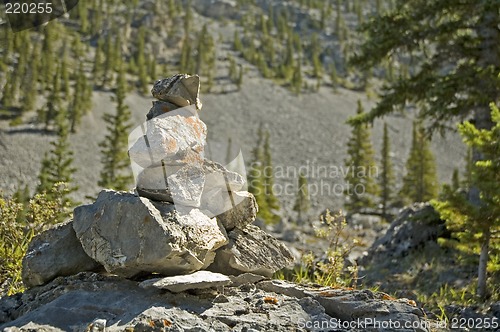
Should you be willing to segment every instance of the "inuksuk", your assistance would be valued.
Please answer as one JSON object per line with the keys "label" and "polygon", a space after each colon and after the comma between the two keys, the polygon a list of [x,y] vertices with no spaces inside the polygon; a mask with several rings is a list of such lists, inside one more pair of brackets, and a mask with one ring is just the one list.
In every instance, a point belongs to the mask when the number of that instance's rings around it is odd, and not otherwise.
{"label": "inuksuk", "polygon": [[[254,196],[246,191],[246,180],[241,174],[227,170],[223,165],[205,158],[204,151],[206,145],[207,127],[199,118],[198,113],[203,106],[199,98],[200,82],[199,77],[182,74],[156,81],[151,94],[157,99],[146,116],[146,122],[139,126],[129,136],[129,152],[136,181],[135,192],[102,191],[93,204],[80,206],[75,209],[73,220],[38,235],[33,241],[23,262],[23,280],[27,287],[44,284],[57,276],[102,268],[108,273],[128,278],[154,273],[165,276],[188,274],[201,270],[237,275],[248,272],[269,277],[276,271],[292,263],[294,257],[281,242],[252,224],[256,217],[258,209]],[[54,257],[70,254],[72,259],[59,260]]]}

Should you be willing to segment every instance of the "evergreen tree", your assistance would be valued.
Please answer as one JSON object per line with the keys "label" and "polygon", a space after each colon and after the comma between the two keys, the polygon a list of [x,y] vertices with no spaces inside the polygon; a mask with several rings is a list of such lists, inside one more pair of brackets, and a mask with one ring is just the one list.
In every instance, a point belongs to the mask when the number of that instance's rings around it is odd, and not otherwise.
{"label": "evergreen tree", "polygon": [[392,163],[390,153],[390,144],[388,134],[387,124],[384,122],[383,137],[383,143],[381,153],[381,170],[379,180],[379,184],[381,191],[381,195],[380,195],[382,207],[382,214],[384,218],[387,218],[387,208],[390,204],[393,198],[394,183],[395,179],[394,176]]}
{"label": "evergreen tree", "polygon": [[52,196],[54,187],[59,183],[64,183],[69,186],[60,197],[56,197],[61,200],[61,205],[74,204],[68,196],[71,192],[76,191],[79,187],[70,185],[73,181],[74,174],[76,170],[73,166],[73,153],[70,149],[68,140],[69,134],[69,124],[67,120],[67,114],[61,109],[57,115],[56,125],[57,123],[57,140],[50,143],[52,148],[49,153],[45,155],[42,161],[42,166],[39,175],[39,179],[40,183],[37,188],[37,193],[45,193],[51,199],[57,199]]}
{"label": "evergreen tree", "polygon": [[73,90],[73,97],[69,105],[69,109],[70,129],[72,133],[76,132],[76,127],[80,124],[82,116],[87,113],[90,109],[92,105],[92,90],[88,83],[88,81],[84,71],[83,64],[84,63],[80,62],[79,68],[74,89]]}
{"label": "evergreen tree", "polygon": [[97,45],[95,51],[93,70],[92,72],[93,74],[95,84],[101,83],[103,72],[104,40],[103,38],[99,38],[97,41]]}
{"label": "evergreen tree", "polygon": [[298,221],[299,223],[303,221],[304,214],[310,209],[310,199],[308,190],[308,186],[307,179],[302,172],[299,174],[298,185],[298,190],[296,200],[293,209],[294,211],[298,212]]}
{"label": "evergreen tree", "polygon": [[300,60],[299,60],[298,64],[295,68],[295,70],[293,74],[292,83],[292,87],[293,91],[297,94],[301,94],[300,93],[302,89],[302,72]]}
{"label": "evergreen tree", "polygon": [[437,196],[438,185],[436,171],[435,160],[429,146],[429,142],[425,135],[424,131],[418,123],[414,122],[413,126],[411,150],[406,165],[406,174],[403,179],[403,186],[401,190],[401,196],[405,198],[408,203],[415,202],[425,202]]}
{"label": "evergreen tree", "polygon": [[66,43],[63,45],[60,69],[60,73],[61,91],[65,96],[69,96],[70,90],[70,82],[68,68],[68,52]]}
{"label": "evergreen tree", "polygon": [[234,38],[233,47],[235,51],[241,52],[243,51],[243,47],[239,34],[238,30],[235,30],[234,34]]}
{"label": "evergreen tree", "polygon": [[29,112],[34,110],[36,105],[38,94],[38,80],[40,67],[39,62],[39,56],[40,48],[38,43],[35,43],[32,48],[31,59],[28,64],[28,68],[22,84],[26,87],[23,93],[22,102],[23,107],[25,112]]}
{"label": "evergreen tree", "polygon": [[[378,188],[375,182],[376,168],[374,158],[374,153],[371,141],[371,133],[367,125],[364,124],[360,125],[353,125],[351,137],[347,145],[348,157],[346,161],[346,166],[348,170],[345,179],[348,185],[345,194],[349,196],[346,205],[347,209],[354,211],[359,211],[360,209],[374,206],[373,197],[378,194]],[[357,114],[363,114],[364,110],[361,101],[358,99]]]}
{"label": "evergreen tree", "polygon": [[41,77],[43,82],[49,83],[53,81],[54,69],[56,62],[54,55],[54,44],[57,39],[56,30],[56,21],[50,21],[44,28],[44,36],[42,48],[42,55],[41,59],[42,65],[41,64],[42,73]]}
{"label": "evergreen tree", "polygon": [[117,105],[116,113],[113,115],[108,113],[104,114],[103,119],[107,125],[107,134],[104,140],[99,145],[102,149],[102,160],[103,168],[100,174],[100,178],[98,185],[105,188],[110,188],[118,190],[128,190],[132,180],[132,176],[130,173],[130,162],[128,156],[128,135],[131,128],[130,120],[131,114],[124,102],[127,90],[127,84],[123,65],[122,63],[118,76],[117,87],[115,93],[115,98]]}
{"label": "evergreen tree", "polygon": [[332,63],[330,66],[330,80],[333,88],[336,89],[336,88],[338,84],[339,80],[337,72],[335,63]]}
{"label": "evergreen tree", "polygon": [[136,51],[136,63],[138,71],[139,81],[141,93],[142,92],[147,94],[149,82],[147,71],[147,65],[145,56],[144,52],[145,46],[145,33],[146,35],[145,26],[140,26],[138,33]]}
{"label": "evergreen tree", "polygon": [[453,171],[451,181],[451,188],[454,192],[455,191],[459,190],[460,186],[460,182],[459,171],[456,167]]}
{"label": "evergreen tree", "polygon": [[180,67],[180,71],[184,73],[192,73],[192,69],[193,67],[192,63],[191,50],[191,42],[189,38],[189,36],[185,35],[183,40],[182,49],[181,47]]}
{"label": "evergreen tree", "polygon": [[323,69],[322,64],[320,58],[320,47],[318,38],[317,34],[314,34],[312,38],[311,45],[312,54],[311,55],[311,60],[313,67],[313,75],[314,77],[319,78],[322,74]]}
{"label": "evergreen tree", "polygon": [[46,105],[38,112],[38,121],[45,124],[45,130],[48,130],[50,125],[52,124],[62,110],[61,103],[62,103],[60,95],[60,69],[58,66],[53,77],[52,84],[52,88],[48,97]]}
{"label": "evergreen tree", "polygon": [[237,81],[238,76],[236,62],[233,57],[230,57],[229,60],[229,73],[228,75],[230,80],[234,83]]}
{"label": "evergreen tree", "polygon": [[483,153],[483,160],[475,162],[472,167],[472,187],[478,189],[481,200],[481,204],[477,205],[460,192],[454,191],[450,186],[445,186],[442,200],[432,202],[446,223],[448,228],[453,232],[460,242],[464,243],[469,249],[475,246],[479,250],[478,278],[477,295],[483,300],[487,295],[486,285],[489,256],[493,249],[500,250],[499,242],[494,240],[500,230],[500,172],[500,164],[498,160],[500,148],[500,111],[495,105],[491,104],[491,114],[494,125],[490,130],[480,129],[469,121],[459,125],[459,131],[467,145]]}
{"label": "evergreen tree", "polygon": [[[272,186],[273,182],[272,177],[272,173],[266,165],[266,161],[270,156],[266,156],[265,147],[265,138],[266,134],[261,125],[258,130],[258,136],[257,143],[252,152],[253,156],[253,161],[250,168],[248,176],[248,190],[255,196],[257,204],[259,208],[258,217],[265,221],[267,223],[272,223],[277,221],[277,216],[272,213],[271,209],[276,209],[277,202],[276,204],[275,198],[268,199],[268,195],[272,194],[269,186]],[[269,203],[274,204],[270,207]],[[270,169],[272,170],[272,164]]]}
{"label": "evergreen tree", "polygon": [[[272,210],[276,211],[280,209],[280,205],[278,199],[274,193],[274,172],[273,168],[271,152],[270,143],[270,134],[267,130],[264,132],[263,151],[263,163],[265,167],[264,172],[265,179],[264,180],[266,191],[266,196],[267,206]],[[277,218],[273,218],[273,221],[277,221]]]}
{"label": "evergreen tree", "polygon": [[242,65],[240,65],[239,68],[238,77],[236,83],[239,91],[240,89],[241,91],[241,87],[243,83],[243,77],[244,69]]}
{"label": "evergreen tree", "polygon": [[[387,85],[378,104],[369,112],[352,120],[356,122],[369,121],[392,112],[409,103],[418,103],[425,106],[420,109],[420,117],[426,119],[432,129],[445,129],[450,120],[465,117],[471,114],[480,128],[491,128],[490,113],[487,105],[492,100],[497,100],[500,95],[500,85],[497,80],[497,75],[500,70],[500,43],[498,43],[498,31],[500,3],[496,1],[486,1],[464,0],[458,7],[455,1],[439,0],[424,6],[420,0],[398,1],[393,11],[383,11],[362,26],[362,32],[368,34],[359,53],[351,59],[351,63],[365,69],[371,68],[386,60],[388,56],[411,56],[421,51],[425,44],[425,57],[419,57],[419,64],[412,66],[413,72],[407,77],[403,77]],[[466,30],[458,22],[468,22]]]}
{"label": "evergreen tree", "polygon": [[3,107],[10,107],[14,105],[15,104],[15,100],[17,96],[17,87],[16,78],[17,76],[15,70],[11,71],[7,70],[6,73],[6,82],[3,89],[2,93],[2,100],[1,100]]}

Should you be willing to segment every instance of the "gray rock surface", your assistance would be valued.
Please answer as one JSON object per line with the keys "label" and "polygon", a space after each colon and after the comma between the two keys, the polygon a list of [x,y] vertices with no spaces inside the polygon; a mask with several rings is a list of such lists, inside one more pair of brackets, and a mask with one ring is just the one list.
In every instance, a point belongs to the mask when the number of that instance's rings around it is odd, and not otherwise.
{"label": "gray rock surface", "polygon": [[227,276],[219,273],[215,273],[208,271],[197,271],[192,274],[150,279],[142,282],[138,285],[143,288],[150,288],[165,289],[175,293],[177,293],[192,289],[197,289],[216,288],[221,286],[225,286],[231,283],[231,279]]}
{"label": "gray rock surface", "polygon": [[216,216],[218,221],[220,221],[226,230],[232,230],[236,227],[242,229],[248,225],[255,221],[257,215],[258,209],[257,203],[253,194],[246,192],[231,192],[232,197],[228,202],[236,205],[231,208],[224,207],[221,211],[226,211]]}
{"label": "gray rock surface", "polygon": [[225,231],[214,218],[211,219],[196,209],[190,210],[188,214],[180,215],[172,204],[156,202],[127,193],[104,190],[99,195],[95,203],[78,207],[74,211],[74,221],[73,226],[85,252],[91,257],[103,265],[107,271],[126,277],[131,277],[142,272],[157,272],[165,275],[186,274],[205,268],[214,260],[215,250],[227,243]]}
{"label": "gray rock surface", "polygon": [[361,260],[360,264],[364,265],[371,261],[381,259],[379,260],[387,261],[393,258],[403,257],[413,251],[417,250],[430,243],[436,243],[438,237],[447,236],[447,231],[444,221],[440,220],[439,215],[429,203],[416,203],[403,209],[391,224],[385,234],[374,242],[368,251],[368,255]]}
{"label": "gray rock surface", "polygon": [[[425,323],[424,312],[415,305],[415,303],[407,299],[395,299],[383,293],[377,293],[367,290],[334,289],[326,287],[312,287],[300,286],[286,281],[278,280],[271,280],[267,281],[263,281],[257,284],[258,288],[268,292],[273,292],[297,298],[305,298],[310,297],[317,301],[324,309],[326,314],[345,322],[356,320],[367,322],[371,319],[380,323],[384,322],[391,323],[393,327],[399,324],[399,328],[394,328],[394,331],[427,331]],[[374,326],[366,325],[365,330],[385,331],[390,329],[373,328]],[[410,328],[405,328],[405,324],[409,324]]]}
{"label": "gray rock surface", "polygon": [[180,107],[176,105],[168,102],[162,101],[154,101],[153,100],[151,109],[149,111],[146,116],[147,120],[151,120],[152,118],[157,117],[163,115],[168,112],[172,111],[179,108]]}
{"label": "gray rock surface", "polygon": [[[82,273],[70,277],[58,278],[46,285],[29,290],[22,294],[0,299],[0,330],[11,331],[106,331],[255,331],[383,331],[409,331],[404,329],[384,329],[367,326],[356,327],[356,317],[368,317],[381,321],[389,318],[400,323],[407,321],[414,323],[426,323],[421,311],[404,300],[387,299],[386,294],[363,291],[306,287],[282,281],[262,281],[255,284],[246,284],[239,287],[232,285],[224,286],[223,293],[213,290],[200,290],[195,293],[172,293],[156,288],[141,288],[138,282],[91,273]],[[344,328],[333,325],[342,322],[352,322],[351,328]],[[414,329],[410,331],[425,331],[425,329]]]}
{"label": "gray rock surface", "polygon": [[217,250],[215,259],[213,264],[208,267],[208,270],[221,273],[237,275],[247,272],[262,275],[267,277],[271,277],[273,273],[289,265],[293,262],[293,256],[283,243],[253,225],[248,225],[244,230],[236,228],[228,233],[229,240],[229,244]]}
{"label": "gray rock surface", "polygon": [[35,236],[31,242],[22,263],[23,264],[22,277],[25,287],[29,288],[44,284],[58,276],[67,276],[84,271],[92,271],[98,269],[101,265],[92,259],[86,254],[78,240],[72,225],[72,221],[68,221],[57,225]]}

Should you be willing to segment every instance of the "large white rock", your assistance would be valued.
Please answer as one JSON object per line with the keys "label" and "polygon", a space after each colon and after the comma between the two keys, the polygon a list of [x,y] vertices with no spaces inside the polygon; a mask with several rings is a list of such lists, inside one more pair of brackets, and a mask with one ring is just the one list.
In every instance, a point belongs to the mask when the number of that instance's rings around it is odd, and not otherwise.
{"label": "large white rock", "polygon": [[224,228],[218,225],[217,221],[208,217],[197,209],[192,209],[184,215],[179,214],[172,204],[156,202],[128,193],[104,190],[100,194],[94,204],[77,207],[74,211],[74,221],[73,226],[85,252],[92,258],[103,265],[107,271],[116,274],[126,277],[131,277],[142,272],[156,272],[166,275],[187,274],[204,268],[213,262],[215,250],[227,243],[227,239]]}

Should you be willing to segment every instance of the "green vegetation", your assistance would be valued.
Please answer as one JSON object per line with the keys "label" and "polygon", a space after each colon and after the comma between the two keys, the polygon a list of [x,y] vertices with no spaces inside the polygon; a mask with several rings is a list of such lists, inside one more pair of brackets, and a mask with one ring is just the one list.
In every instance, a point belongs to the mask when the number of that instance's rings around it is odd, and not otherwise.
{"label": "green vegetation", "polygon": [[290,272],[285,272],[281,271],[274,275],[277,278],[290,280],[299,283],[313,283],[333,287],[356,287],[358,276],[358,267],[354,265],[347,267],[345,265],[345,260],[358,243],[357,239],[350,239],[345,230],[347,224],[341,210],[332,214],[327,209],[324,219],[322,216],[321,225],[316,231],[316,237],[327,240],[328,246],[324,253],[326,260],[321,257],[317,257],[311,253],[302,256],[302,263]]}
{"label": "green vegetation", "polygon": [[387,123],[384,123],[383,136],[383,140],[381,154],[380,172],[379,176],[380,196],[380,200],[382,207],[382,214],[383,218],[387,219],[387,209],[390,205],[394,198],[394,190],[395,180],[392,162],[391,157],[391,147],[389,139],[388,132]]}
{"label": "green vegetation", "polygon": [[307,179],[302,172],[299,175],[298,184],[298,188],[296,200],[293,209],[294,211],[298,212],[298,223],[302,223],[306,213],[310,210],[310,199],[308,191],[308,187]]}
{"label": "green vegetation", "polygon": [[255,197],[259,208],[258,217],[265,221],[267,223],[275,223],[281,218],[276,214],[280,208],[279,200],[274,193],[274,175],[271,156],[270,141],[270,135],[268,131],[263,130],[262,126],[260,126],[258,132],[258,139],[257,144],[253,151],[253,160],[248,175],[248,189]]}
{"label": "green vegetation", "polygon": [[438,187],[435,160],[429,146],[429,142],[418,123],[414,123],[413,127],[412,142],[410,153],[406,165],[406,174],[403,179],[403,186],[400,195],[406,199],[405,203],[416,202],[423,202],[431,200],[437,196]]}
{"label": "green vegetation", "polygon": [[459,242],[458,246],[464,250],[480,253],[479,261],[477,295],[483,299],[488,295],[486,286],[488,270],[499,278],[500,270],[500,265],[489,258],[500,254],[500,245],[498,241],[498,234],[500,234],[500,179],[500,166],[498,159],[500,144],[500,111],[495,105],[491,103],[492,119],[495,124],[490,130],[481,129],[469,122],[459,125],[459,130],[466,144],[480,152],[483,158],[472,166],[472,188],[479,191],[480,202],[471,201],[469,197],[453,187],[445,186],[442,198],[433,202],[436,208],[447,223],[447,227],[453,232]]}
{"label": "green vegetation", "polygon": [[118,190],[129,190],[132,180],[132,175],[130,171],[130,163],[128,155],[128,135],[131,128],[130,120],[131,114],[128,108],[125,104],[125,97],[127,90],[127,84],[124,71],[123,66],[119,73],[115,95],[117,106],[115,114],[104,113],[103,119],[107,126],[107,134],[104,140],[100,144],[102,151],[102,160],[103,168],[100,175],[99,186]]}
{"label": "green vegetation", "polygon": [[[69,130],[69,124],[66,118],[66,113],[59,112],[57,122],[57,140],[50,143],[52,147],[49,153],[44,156],[39,176],[40,183],[37,188],[37,193],[45,195],[49,199],[55,200],[56,198],[62,201],[59,203],[64,206],[71,206],[75,204],[68,195],[78,189],[77,186],[70,185],[76,170],[73,166],[73,153],[70,149],[68,140]],[[65,191],[55,192],[60,197],[52,197],[51,191],[57,183],[66,183]],[[58,216],[57,220],[60,221],[64,220],[65,212],[62,216]]]}
{"label": "green vegetation", "polygon": [[[351,212],[359,211],[361,208],[374,207],[375,203],[373,197],[378,194],[379,189],[375,181],[378,171],[374,159],[374,153],[371,141],[371,134],[367,124],[356,124],[352,126],[352,136],[349,141],[347,147],[348,157],[345,164],[348,170],[346,174],[345,180],[348,185],[345,194],[347,197],[346,208]],[[357,114],[360,115],[364,113],[362,102],[358,100]]]}

